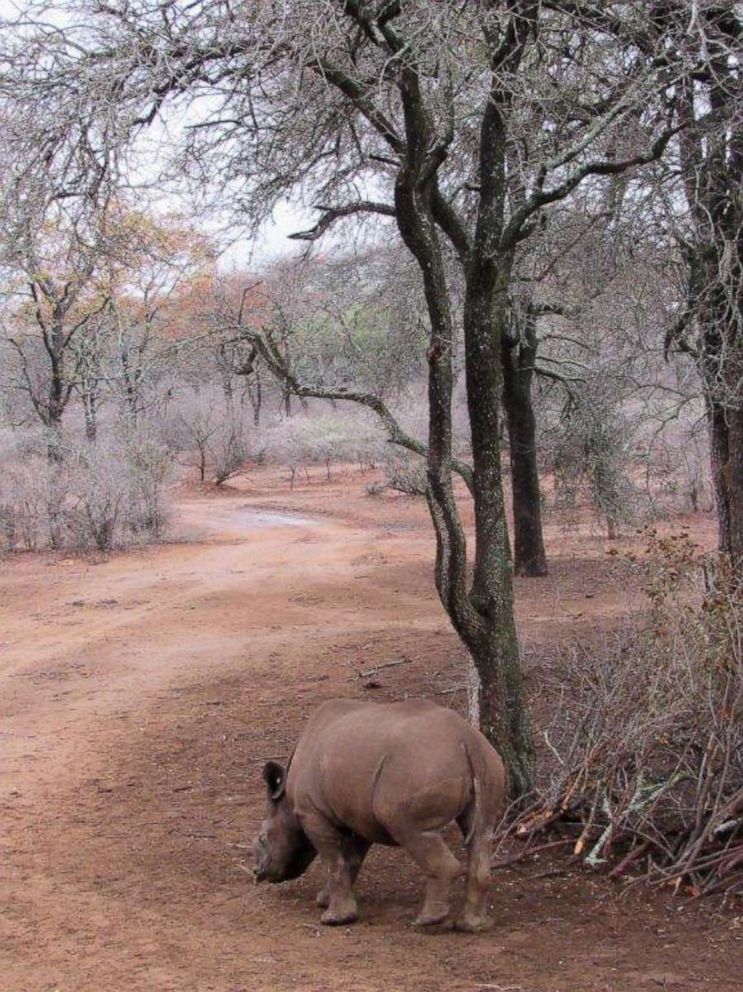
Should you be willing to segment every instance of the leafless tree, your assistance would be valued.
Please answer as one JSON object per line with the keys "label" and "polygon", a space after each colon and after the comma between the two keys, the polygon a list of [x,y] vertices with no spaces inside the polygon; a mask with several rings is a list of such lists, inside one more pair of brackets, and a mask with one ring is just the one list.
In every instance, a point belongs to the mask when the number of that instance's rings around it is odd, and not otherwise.
{"label": "leafless tree", "polygon": [[[481,0],[473,3],[388,0],[306,0],[293,4],[263,0],[236,8],[230,1],[177,7],[143,0],[102,5],[83,1],[67,7],[70,25],[63,33],[38,16],[0,56],[0,92],[54,121],[73,147],[80,147],[80,134],[105,135],[111,147],[120,148],[143,126],[178,113],[186,101],[201,99],[202,117],[183,130],[183,141],[167,166],[257,225],[289,193],[310,197],[321,217],[303,236],[312,241],[346,218],[388,218],[419,267],[428,313],[429,436],[427,444],[428,500],[437,541],[436,582],[440,599],[471,655],[471,714],[506,758],[515,794],[526,792],[532,782],[533,752],[513,610],[512,569],[501,482],[500,439],[502,356],[517,249],[539,227],[550,208],[578,189],[658,159],[675,133],[676,51],[669,42],[660,57],[649,57],[636,41],[642,30],[655,31],[659,4],[609,4],[612,19],[632,22],[619,46],[612,26],[585,17],[589,5],[531,0]],[[474,502],[476,542],[470,585],[466,541],[453,490],[452,415],[454,320],[446,257],[451,253],[462,272],[464,359],[472,449],[471,488]]]}
{"label": "leafless tree", "polygon": [[720,549],[730,553],[737,562],[743,562],[743,80],[739,56],[743,47],[743,7],[732,1],[696,4],[685,41],[696,59],[696,71],[686,76],[681,84],[678,113],[685,126],[679,148],[680,186],[685,208],[683,215],[670,192],[667,201],[679,248],[686,264],[686,297],[667,337],[667,348],[680,350],[693,358],[701,378],[709,422],[712,472],[718,513]]}

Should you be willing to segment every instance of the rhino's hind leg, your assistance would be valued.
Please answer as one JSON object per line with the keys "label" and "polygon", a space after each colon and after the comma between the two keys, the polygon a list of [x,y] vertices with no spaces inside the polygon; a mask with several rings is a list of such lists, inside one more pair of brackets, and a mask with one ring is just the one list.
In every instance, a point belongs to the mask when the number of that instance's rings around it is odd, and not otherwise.
{"label": "rhino's hind leg", "polygon": [[394,837],[421,868],[426,876],[426,886],[424,903],[418,916],[412,923],[416,926],[427,926],[443,922],[448,918],[450,911],[450,891],[452,882],[463,873],[462,867],[438,832],[421,832]]}
{"label": "rhino's hind leg", "polygon": [[490,923],[487,910],[487,901],[491,880],[491,862],[492,831],[477,831],[470,839],[468,845],[468,858],[465,902],[462,914],[456,925],[457,929],[470,933],[483,931],[489,927]]}
{"label": "rhino's hind leg", "polygon": [[[351,887],[354,886],[364,860],[370,846],[369,842],[354,835],[343,837],[341,844],[342,850],[348,865]],[[316,899],[317,906],[324,909],[328,908],[330,904],[330,892],[329,883],[326,883],[318,893]]]}

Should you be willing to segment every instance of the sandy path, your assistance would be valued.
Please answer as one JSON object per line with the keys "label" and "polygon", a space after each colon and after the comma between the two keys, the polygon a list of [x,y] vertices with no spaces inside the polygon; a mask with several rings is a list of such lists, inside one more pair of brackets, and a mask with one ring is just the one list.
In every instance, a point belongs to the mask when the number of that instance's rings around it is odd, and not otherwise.
{"label": "sandy path", "polygon": [[[505,922],[485,939],[448,934],[433,938],[408,931],[421,883],[400,852],[375,852],[362,888],[363,924],[338,931],[319,929],[311,898],[317,878],[280,888],[250,888],[245,873],[245,845],[262,811],[256,770],[267,755],[286,755],[305,714],[324,697],[363,690],[353,673],[394,657],[406,662],[386,672],[380,695],[391,697],[453,685],[459,649],[429,591],[430,534],[424,529],[398,529],[311,515],[298,493],[292,518],[282,517],[264,500],[183,501],[180,526],[191,540],[93,563],[28,556],[12,561],[0,578],[0,992],[237,991],[259,989],[506,989],[539,992],[563,989],[737,988],[706,944],[701,917],[676,921],[676,910],[656,909],[627,936],[627,908],[602,887],[558,879],[525,884],[514,872],[500,881],[495,908]],[[546,594],[525,620],[529,637],[540,642],[540,618],[576,609],[583,594],[567,587],[557,599]],[[704,943],[680,963],[678,954],[692,932]],[[726,954],[741,952],[735,931],[724,930]]]}

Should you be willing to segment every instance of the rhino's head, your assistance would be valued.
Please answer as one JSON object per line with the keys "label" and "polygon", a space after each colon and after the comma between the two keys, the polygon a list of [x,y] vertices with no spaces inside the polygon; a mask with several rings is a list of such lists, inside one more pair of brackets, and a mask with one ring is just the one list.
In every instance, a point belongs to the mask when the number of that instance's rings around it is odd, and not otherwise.
{"label": "rhino's head", "polygon": [[267,786],[267,814],[252,849],[255,860],[253,871],[256,881],[268,881],[274,883],[291,880],[303,874],[316,855],[316,851],[305,834],[285,792],[285,781],[286,773],[282,766],[270,760],[263,768],[263,777]]}

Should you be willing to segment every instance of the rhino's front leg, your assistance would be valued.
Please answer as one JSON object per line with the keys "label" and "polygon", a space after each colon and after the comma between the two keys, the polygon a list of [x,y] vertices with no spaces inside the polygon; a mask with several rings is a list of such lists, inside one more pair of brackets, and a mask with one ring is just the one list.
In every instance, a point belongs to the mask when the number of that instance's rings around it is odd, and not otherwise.
{"label": "rhino's front leg", "polygon": [[[318,817],[303,819],[303,829],[318,853],[327,875],[327,907],[321,918],[322,923],[330,925],[350,924],[358,919],[358,906],[352,890],[351,864],[348,859],[344,842],[349,840],[331,825]],[[320,898],[324,895],[322,891],[318,897],[318,903],[322,905]]]}
{"label": "rhino's front leg", "polygon": [[[370,847],[369,842],[355,835],[343,836],[342,843],[342,849],[348,865],[351,888],[354,886],[366,855]],[[323,909],[329,908],[330,901],[329,884],[325,883],[316,898],[316,904]]]}

